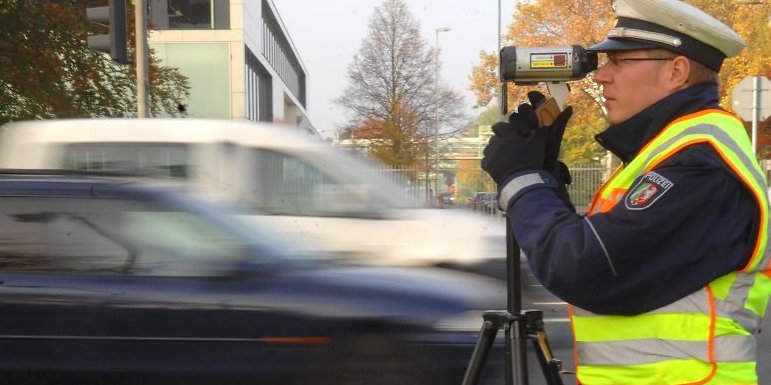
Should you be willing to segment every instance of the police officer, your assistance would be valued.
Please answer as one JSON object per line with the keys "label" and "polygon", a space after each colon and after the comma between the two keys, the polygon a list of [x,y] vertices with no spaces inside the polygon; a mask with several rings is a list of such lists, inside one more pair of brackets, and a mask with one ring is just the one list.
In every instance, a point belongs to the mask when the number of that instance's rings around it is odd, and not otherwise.
{"label": "police officer", "polygon": [[[738,119],[718,106],[717,74],[725,58],[738,54],[745,44],[733,30],[702,11],[677,0],[617,0],[614,6],[617,22],[604,41],[590,48],[608,60],[595,72],[595,80],[602,85],[609,127],[595,139],[624,162],[597,192],[586,216],[576,214],[566,197],[557,157],[562,134],[573,110],[568,106],[551,126],[540,127],[531,104],[524,104],[506,121],[493,126],[494,135],[485,150],[482,166],[499,185],[499,205],[508,212],[509,222],[535,276],[549,290],[571,304],[571,320],[575,336],[577,380],[584,385],[756,384],[756,335],[771,292],[768,248],[769,212],[765,178],[755,158],[744,127]],[[544,96],[531,93],[531,103],[536,104]]]}

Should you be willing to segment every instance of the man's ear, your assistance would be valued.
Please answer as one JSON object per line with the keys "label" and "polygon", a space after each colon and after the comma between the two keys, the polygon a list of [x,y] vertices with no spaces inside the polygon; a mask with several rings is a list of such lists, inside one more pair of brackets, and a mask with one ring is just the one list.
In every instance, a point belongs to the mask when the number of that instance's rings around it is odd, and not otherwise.
{"label": "man's ear", "polygon": [[691,70],[691,63],[689,59],[683,56],[676,56],[671,62],[671,70],[669,78],[670,91],[673,92],[688,86],[688,81]]}

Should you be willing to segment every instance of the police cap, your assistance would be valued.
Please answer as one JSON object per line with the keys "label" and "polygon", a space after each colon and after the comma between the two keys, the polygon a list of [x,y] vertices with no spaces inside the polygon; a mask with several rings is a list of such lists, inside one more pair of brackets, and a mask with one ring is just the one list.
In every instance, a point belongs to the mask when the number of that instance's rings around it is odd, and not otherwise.
{"label": "police cap", "polygon": [[745,44],[741,37],[729,27],[697,8],[677,0],[615,0],[614,5],[616,20],[616,26],[609,31],[605,40],[587,49],[591,51],[601,52],[661,48],[669,50],[690,58],[718,72],[724,59],[738,54],[743,48]]}

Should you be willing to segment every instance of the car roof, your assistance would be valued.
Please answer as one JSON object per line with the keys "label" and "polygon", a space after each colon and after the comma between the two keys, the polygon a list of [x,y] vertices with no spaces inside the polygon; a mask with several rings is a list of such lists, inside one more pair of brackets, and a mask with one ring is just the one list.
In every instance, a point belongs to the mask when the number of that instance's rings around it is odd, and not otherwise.
{"label": "car roof", "polygon": [[[145,144],[154,145],[175,144],[182,145],[226,144],[231,143],[247,149],[251,147],[296,154],[317,164],[325,163],[329,165],[325,170],[332,170],[363,184],[373,184],[372,178],[377,178],[380,184],[384,183],[381,176],[372,170],[377,169],[376,162],[359,157],[286,125],[253,122],[242,120],[192,119],[167,119],[161,118],[139,119],[113,119],[62,119],[12,122],[0,127],[0,167],[32,169],[43,167],[58,167],[58,157],[66,144],[101,144],[122,145]],[[387,194],[374,189],[373,194],[380,194],[380,199],[394,206],[400,206],[405,204],[390,198]]]}
{"label": "car roof", "polygon": [[34,142],[43,142],[66,143],[72,142],[181,143],[233,142],[245,145],[259,144],[274,147],[299,147],[308,148],[317,147],[321,140],[284,125],[243,121],[207,119],[166,119],[162,118],[136,119],[65,119],[22,121],[5,124],[0,129],[0,143],[5,136],[13,139]]}

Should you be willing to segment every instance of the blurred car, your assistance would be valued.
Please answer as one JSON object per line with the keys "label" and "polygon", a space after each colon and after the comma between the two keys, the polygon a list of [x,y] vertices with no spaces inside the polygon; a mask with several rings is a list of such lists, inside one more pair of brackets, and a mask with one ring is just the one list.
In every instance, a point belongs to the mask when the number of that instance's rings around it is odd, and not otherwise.
{"label": "blurred car", "polygon": [[[453,384],[461,381],[481,323],[480,310],[502,307],[506,291],[498,281],[444,269],[349,266],[302,254],[264,228],[247,225],[204,202],[170,187],[117,178],[0,172],[0,358],[1,383],[208,384],[262,383],[275,384],[306,384],[309,379],[322,384]],[[491,365],[498,365],[502,354],[491,355]],[[503,370],[489,369],[490,381]]]}
{"label": "blurred car", "polygon": [[470,207],[472,210],[485,212],[488,213],[493,213],[497,211],[497,192],[476,192],[471,199],[470,203]]}
{"label": "blurred car", "polygon": [[313,240],[324,249],[345,255],[350,260],[363,264],[412,266],[474,266],[503,258],[505,229],[501,222],[460,211],[430,209],[419,204],[410,190],[377,173],[377,167],[327,144],[273,125],[217,120],[159,119],[17,121],[0,128],[0,168],[33,168],[128,172],[149,175],[157,178],[187,180],[214,190],[233,194],[243,207],[270,216],[270,226],[278,231]]}
{"label": "blurred car", "polygon": [[440,203],[440,207],[449,208],[454,207],[455,205],[455,197],[453,193],[451,192],[441,192],[439,193]]}

